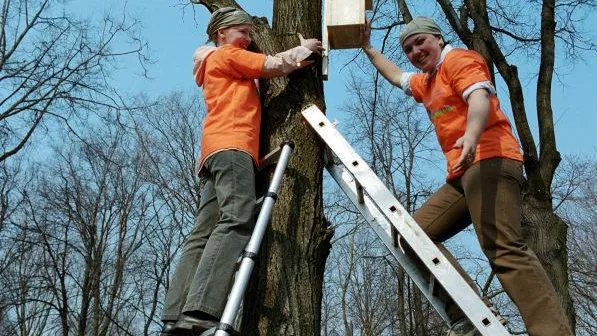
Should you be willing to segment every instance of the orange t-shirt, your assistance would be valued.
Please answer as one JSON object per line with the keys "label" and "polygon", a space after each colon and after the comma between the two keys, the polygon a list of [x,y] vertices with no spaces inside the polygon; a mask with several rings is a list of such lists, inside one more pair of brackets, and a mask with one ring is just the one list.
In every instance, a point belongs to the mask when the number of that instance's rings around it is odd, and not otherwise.
{"label": "orange t-shirt", "polygon": [[[452,180],[463,174],[462,170],[454,172],[450,168],[458,159],[462,149],[453,147],[457,139],[464,135],[466,128],[468,105],[463,96],[466,90],[476,84],[491,81],[489,70],[482,56],[475,51],[463,49],[453,49],[446,53],[443,61],[439,66],[434,74],[420,73],[414,75],[410,78],[409,87],[412,95],[418,103],[423,103],[434,126],[439,143],[447,159],[448,169],[447,180]],[[488,158],[501,157],[522,161],[522,156],[519,144],[513,134],[512,129],[507,117],[501,109],[496,94],[491,94],[490,99],[490,111],[486,128],[482,133],[476,148],[476,155],[474,162]]]}
{"label": "orange t-shirt", "polygon": [[207,113],[203,127],[201,147],[201,156],[199,164],[199,170],[203,166],[205,159],[213,153],[226,149],[237,149],[248,153],[258,163],[259,141],[261,117],[261,106],[258,90],[254,79],[261,77],[266,55],[252,52],[227,44],[216,49],[205,60],[205,67],[202,74],[196,73],[194,77],[202,76],[203,92]]}

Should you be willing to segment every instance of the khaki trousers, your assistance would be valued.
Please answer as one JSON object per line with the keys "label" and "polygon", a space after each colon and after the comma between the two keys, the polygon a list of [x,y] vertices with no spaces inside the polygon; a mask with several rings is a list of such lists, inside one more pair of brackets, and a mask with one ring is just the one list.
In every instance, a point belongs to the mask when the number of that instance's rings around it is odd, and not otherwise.
{"label": "khaki trousers", "polygon": [[[433,194],[413,216],[416,221],[475,290],[476,286],[452,255],[441,243],[445,241],[467,227],[472,221],[481,247],[506,292],[519,309],[530,336],[557,336],[572,335],[564,311],[546,274],[533,251],[531,251],[523,239],[521,229],[521,200],[522,164],[517,161],[500,158],[493,158],[480,161],[468,168],[459,179],[449,181]],[[440,289],[439,297],[445,302],[448,316],[455,321],[463,317],[463,313],[444,291]]]}

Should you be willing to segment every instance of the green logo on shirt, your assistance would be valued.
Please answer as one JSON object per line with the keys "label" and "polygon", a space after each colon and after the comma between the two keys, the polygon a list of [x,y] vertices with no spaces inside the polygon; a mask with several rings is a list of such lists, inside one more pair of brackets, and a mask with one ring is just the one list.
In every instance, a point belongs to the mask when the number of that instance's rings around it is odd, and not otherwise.
{"label": "green logo on shirt", "polygon": [[447,113],[452,111],[454,108],[451,106],[448,105],[444,106],[437,111],[432,113],[431,118],[433,120]]}

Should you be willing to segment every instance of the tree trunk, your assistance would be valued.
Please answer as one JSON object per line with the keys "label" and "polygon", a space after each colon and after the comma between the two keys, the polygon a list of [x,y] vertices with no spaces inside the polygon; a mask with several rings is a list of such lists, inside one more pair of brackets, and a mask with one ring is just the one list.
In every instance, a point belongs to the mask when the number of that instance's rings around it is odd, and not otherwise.
{"label": "tree trunk", "polygon": [[[301,110],[314,103],[324,111],[323,88],[320,57],[314,57],[315,63],[291,74],[287,77],[263,82],[261,88],[263,107],[261,136],[262,140],[262,155],[286,140],[294,142],[295,148],[285,174],[267,233],[262,244],[252,282],[247,293],[244,307],[242,335],[319,335],[321,328],[321,309],[323,277],[326,259],[329,253],[331,233],[323,214],[322,189],[322,144],[300,114]],[[321,0],[274,0],[273,23],[271,30],[264,18],[255,19],[252,36],[256,49],[271,55],[299,45],[298,32],[306,38],[321,38]],[[230,1],[200,1],[212,11],[224,5],[231,5]],[[267,176],[260,184],[266,189],[271,176]]]}
{"label": "tree trunk", "polygon": [[408,282],[406,280],[405,271],[401,266],[396,269],[397,284],[397,288],[396,292],[397,298],[396,314],[396,318],[400,335],[408,335],[408,320],[406,306],[408,300],[405,298],[406,288],[404,287],[408,286]]}
{"label": "tree trunk", "polygon": [[[265,91],[262,130],[263,154],[286,140],[295,142],[295,148],[284,179],[268,232],[261,249],[257,285],[254,292],[248,297],[257,297],[257,305],[251,299],[255,311],[242,333],[249,335],[319,335],[321,328],[321,307],[323,278],[326,258],[329,253],[331,235],[323,215],[322,188],[322,146],[316,135],[302,119],[301,110],[312,103],[324,108],[320,57],[312,66],[293,73],[286,79],[280,79],[270,82]],[[298,45],[297,32],[307,37],[321,38],[321,1],[302,1],[284,0],[274,2],[273,27],[279,48],[271,48],[267,53],[278,52]],[[258,320],[258,328],[253,324]]]}
{"label": "tree trunk", "polygon": [[523,196],[522,209],[522,221],[523,233],[528,244],[538,257],[550,280],[559,296],[561,303],[565,310],[572,328],[575,326],[575,312],[569,290],[567,238],[567,224],[553,212],[552,205],[550,201],[539,200],[532,195],[526,194]]}

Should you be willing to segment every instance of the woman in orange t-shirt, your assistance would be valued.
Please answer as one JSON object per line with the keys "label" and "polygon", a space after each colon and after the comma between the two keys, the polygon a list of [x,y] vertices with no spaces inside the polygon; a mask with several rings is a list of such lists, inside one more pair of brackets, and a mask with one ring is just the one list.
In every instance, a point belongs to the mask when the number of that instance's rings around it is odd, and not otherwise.
{"label": "woman in orange t-shirt", "polygon": [[160,336],[198,334],[215,327],[223,312],[237,261],[249,239],[254,227],[255,189],[254,174],[258,156],[261,109],[256,79],[283,76],[312,62],[304,60],[313,53],[321,51],[321,42],[315,39],[305,39],[299,34],[300,46],[273,56],[246,51],[251,41],[252,18],[245,12],[231,7],[217,9],[212,15],[207,30],[210,40],[216,42],[216,47],[204,46],[197,49],[193,58],[194,62],[193,72],[197,85],[202,88],[207,112],[203,127],[199,165],[202,187],[199,209],[193,229],[184,244],[182,254],[178,263],[167,293],[161,318],[164,324]]}
{"label": "woman in orange t-shirt", "polygon": [[[473,223],[481,247],[503,287],[519,309],[530,335],[572,335],[568,322],[554,290],[535,254],[529,248],[521,235],[521,189],[523,177],[522,157],[519,145],[512,132],[511,126],[500,106],[488,68],[483,58],[475,51],[450,47],[444,40],[440,28],[431,18],[417,17],[404,28],[400,35],[400,43],[408,59],[421,73],[406,73],[369,44],[371,28],[368,21],[362,35],[362,48],[372,63],[387,80],[424,105],[435,128],[438,141],[447,160],[447,182],[429,198],[412,216],[475,290],[478,288],[442,243]],[[477,331],[443,289],[439,296],[446,304],[446,312],[452,321],[447,335],[477,335]],[[421,262],[421,270],[427,271]]]}

